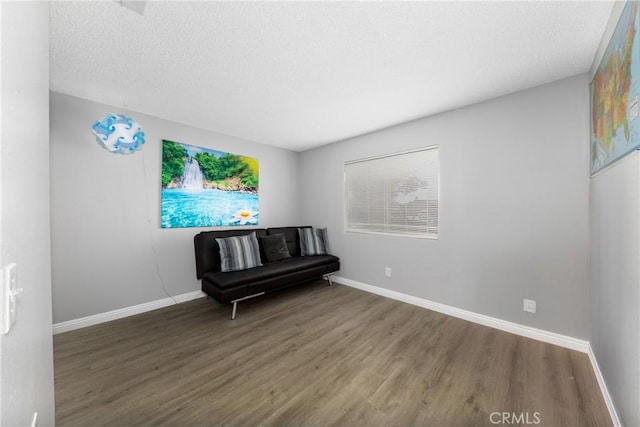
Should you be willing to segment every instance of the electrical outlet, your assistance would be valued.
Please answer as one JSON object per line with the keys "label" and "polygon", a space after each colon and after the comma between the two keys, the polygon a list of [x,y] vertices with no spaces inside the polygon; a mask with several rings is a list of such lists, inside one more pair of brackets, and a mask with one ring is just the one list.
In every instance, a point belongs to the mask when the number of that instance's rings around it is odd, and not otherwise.
{"label": "electrical outlet", "polygon": [[385,267],[385,276],[387,277],[391,277],[391,267]]}
{"label": "electrical outlet", "polygon": [[536,313],[536,301],[532,300],[524,299],[523,302],[523,309],[525,312]]}

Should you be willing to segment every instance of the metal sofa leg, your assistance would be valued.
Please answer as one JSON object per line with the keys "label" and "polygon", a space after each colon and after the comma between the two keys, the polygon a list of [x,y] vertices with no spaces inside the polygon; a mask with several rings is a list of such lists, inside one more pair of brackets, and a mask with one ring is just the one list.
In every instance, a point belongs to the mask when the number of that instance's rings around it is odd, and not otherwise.
{"label": "metal sofa leg", "polygon": [[324,278],[328,280],[329,284],[329,286],[333,286],[332,278],[330,277],[333,275],[327,274],[329,275],[325,275]]}
{"label": "metal sofa leg", "polygon": [[265,294],[265,292],[262,292],[258,293],[234,300],[230,301],[233,305],[232,312],[231,320],[235,320],[236,317],[237,305],[238,302],[257,297]]}

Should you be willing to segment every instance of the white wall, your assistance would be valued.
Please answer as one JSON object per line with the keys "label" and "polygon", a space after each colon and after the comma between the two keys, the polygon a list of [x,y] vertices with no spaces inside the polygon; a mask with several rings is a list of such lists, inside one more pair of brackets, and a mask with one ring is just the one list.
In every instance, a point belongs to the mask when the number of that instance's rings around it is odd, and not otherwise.
{"label": "white wall", "polygon": [[146,143],[140,151],[128,156],[109,153],[97,144],[90,126],[110,112],[120,113],[123,109],[51,92],[51,211],[52,245],[53,319],[57,323],[199,290],[201,284],[196,280],[193,238],[203,228],[160,229],[161,161],[161,140],[166,139],[254,157],[259,160],[260,188],[260,227],[293,225],[301,223],[298,212],[298,153],[293,152],[199,129],[134,112],[128,113],[142,126],[146,136]]}
{"label": "white wall", "polygon": [[[591,179],[590,211],[591,283],[592,307],[592,347],[610,394],[622,423],[628,426],[640,426],[640,208],[640,155],[636,152],[609,167]],[[616,1],[606,30],[592,66],[591,77],[595,72],[625,3]]]}
{"label": "white wall", "polygon": [[[588,97],[587,74],[574,77],[439,115],[419,120],[302,153],[300,167],[303,222],[329,227],[331,250],[342,258],[340,275],[349,279],[506,320],[582,339],[590,339],[590,316],[588,252]],[[441,165],[440,239],[432,240],[343,233],[343,165],[345,161],[420,147],[439,144]],[[525,313],[522,309],[522,298],[537,300],[538,314]],[[384,266],[392,267],[392,278],[384,277]]]}
{"label": "white wall", "polygon": [[18,296],[16,324],[9,334],[0,337],[0,393],[1,405],[0,426],[29,426],[34,412],[38,412],[38,426],[54,425],[53,362],[52,358],[49,195],[49,2],[3,2],[1,16],[1,94],[2,128],[0,148],[1,167],[2,247],[0,257],[2,266],[15,261],[18,267],[18,286],[25,290]]}

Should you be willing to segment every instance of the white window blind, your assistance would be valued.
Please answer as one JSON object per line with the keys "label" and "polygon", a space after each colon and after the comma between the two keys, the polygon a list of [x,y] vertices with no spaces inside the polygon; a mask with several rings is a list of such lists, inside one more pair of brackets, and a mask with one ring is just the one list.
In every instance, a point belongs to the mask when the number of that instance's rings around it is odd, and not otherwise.
{"label": "white window blind", "polygon": [[345,162],[345,227],[347,232],[359,232],[400,235],[431,238],[438,238],[439,164],[439,151],[437,146],[368,159]]}

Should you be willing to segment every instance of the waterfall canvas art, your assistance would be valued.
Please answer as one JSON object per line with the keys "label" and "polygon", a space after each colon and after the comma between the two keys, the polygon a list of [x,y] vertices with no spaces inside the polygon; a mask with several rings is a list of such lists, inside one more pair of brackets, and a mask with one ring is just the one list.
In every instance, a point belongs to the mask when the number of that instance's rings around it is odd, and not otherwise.
{"label": "waterfall canvas art", "polygon": [[258,189],[258,161],[253,158],[180,143],[163,139],[162,144],[162,183],[161,228],[257,225],[259,220]]}

